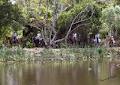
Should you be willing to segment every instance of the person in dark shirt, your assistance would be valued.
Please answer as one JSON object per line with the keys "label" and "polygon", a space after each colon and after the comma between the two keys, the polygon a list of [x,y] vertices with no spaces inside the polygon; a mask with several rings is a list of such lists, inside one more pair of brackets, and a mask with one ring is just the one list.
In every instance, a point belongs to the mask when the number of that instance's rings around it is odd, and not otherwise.
{"label": "person in dark shirt", "polygon": [[12,36],[12,41],[15,45],[17,42],[17,33],[15,31]]}

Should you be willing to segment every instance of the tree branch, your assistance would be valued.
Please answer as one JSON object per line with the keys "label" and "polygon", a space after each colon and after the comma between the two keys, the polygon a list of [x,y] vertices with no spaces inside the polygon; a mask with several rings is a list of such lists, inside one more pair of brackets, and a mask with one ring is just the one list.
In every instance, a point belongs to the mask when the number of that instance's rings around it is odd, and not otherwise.
{"label": "tree branch", "polygon": [[[72,29],[73,24],[76,24],[74,22],[77,18],[79,16],[86,10],[87,10],[88,6],[87,7],[74,18],[68,31],[65,37],[66,40],[67,38],[70,33],[70,32]],[[89,19],[85,19],[85,20],[82,20],[82,22],[86,20],[89,20]],[[93,13],[91,14],[93,15]],[[93,16],[90,17],[91,18]],[[80,20],[79,22],[81,22]],[[93,8],[92,7],[92,9],[93,9]]]}
{"label": "tree branch", "polygon": [[[55,39],[57,35],[57,32],[53,32],[55,33],[50,43],[50,44],[60,42],[64,40],[68,40],[67,39],[70,33],[77,29],[77,28],[81,26],[86,25],[86,23],[78,25],[77,27],[76,27],[72,30],[73,25],[81,23],[87,21],[91,19],[94,13],[93,7],[92,9],[92,13],[90,17],[83,20],[82,20],[75,22],[76,19],[83,13],[87,10],[88,6],[85,8],[85,9],[78,14],[76,15],[71,24],[69,29],[64,38],[56,40]],[[88,24],[92,23],[90,22],[91,23],[87,23]]]}

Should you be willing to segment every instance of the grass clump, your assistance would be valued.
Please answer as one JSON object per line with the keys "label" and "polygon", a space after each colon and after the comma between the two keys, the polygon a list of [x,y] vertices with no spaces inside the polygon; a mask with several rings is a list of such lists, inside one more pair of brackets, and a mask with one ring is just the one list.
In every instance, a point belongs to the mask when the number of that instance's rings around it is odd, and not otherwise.
{"label": "grass clump", "polygon": [[6,47],[2,47],[4,48],[0,48],[0,61],[6,62],[9,61],[21,61],[26,60],[29,55],[30,57],[30,55],[25,53],[27,52],[22,49],[23,48],[17,47],[8,48]]}

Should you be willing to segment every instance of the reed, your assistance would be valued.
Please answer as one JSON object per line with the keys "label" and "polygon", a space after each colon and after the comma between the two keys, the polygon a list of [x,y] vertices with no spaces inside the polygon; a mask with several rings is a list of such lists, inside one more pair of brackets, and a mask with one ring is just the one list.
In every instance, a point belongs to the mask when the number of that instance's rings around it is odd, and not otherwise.
{"label": "reed", "polygon": [[114,57],[118,57],[120,56],[119,54],[120,52],[113,50],[112,50],[105,48],[86,48],[88,47],[84,48],[68,48],[52,49],[54,48],[45,49],[36,53],[27,51],[26,52],[23,48],[19,47],[15,47],[9,48],[4,47],[0,48],[0,61],[6,62],[9,61],[49,61],[47,60],[54,61],[78,61],[91,60],[89,61],[96,60],[96,61],[100,60],[101,63],[101,61],[104,57],[107,58],[108,56],[114,58]]}

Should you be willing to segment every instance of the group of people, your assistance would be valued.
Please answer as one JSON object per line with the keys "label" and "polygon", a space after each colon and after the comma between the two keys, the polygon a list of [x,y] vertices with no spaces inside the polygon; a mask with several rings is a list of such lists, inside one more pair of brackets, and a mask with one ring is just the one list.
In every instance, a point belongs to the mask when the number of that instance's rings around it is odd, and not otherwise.
{"label": "group of people", "polygon": [[[34,36],[32,40],[36,47],[43,47],[41,46],[45,45],[44,39],[42,37],[41,33],[38,33],[35,37]],[[104,43],[105,46],[108,47],[114,46],[116,42],[115,41],[114,37],[109,35],[107,35]],[[99,46],[102,41],[100,38],[100,34],[98,33],[94,36],[93,40],[92,38],[91,40],[95,46]],[[12,36],[12,43],[17,44],[18,43],[18,39],[17,34],[15,31]],[[78,34],[77,33],[73,33],[71,37],[73,41],[73,45],[75,43],[76,44],[78,40]]]}
{"label": "group of people", "polygon": [[[101,40],[100,35],[99,33],[95,34],[90,40],[90,42],[94,42],[91,44],[93,44],[98,47],[98,45],[99,47],[101,43],[104,43],[105,47],[110,47],[115,46],[116,43],[114,37],[111,35],[107,35],[105,39],[104,40],[103,38],[104,42]],[[73,33],[72,35],[72,39],[74,42],[75,44],[78,40],[78,34],[77,33]]]}
{"label": "group of people", "polygon": [[[32,41],[35,45],[37,47],[41,46],[41,48],[44,43],[42,42],[44,42],[42,37],[40,33],[39,33],[34,37],[33,36]],[[14,45],[16,45],[18,42],[18,36],[16,32],[14,32],[11,37],[11,40]]]}
{"label": "group of people", "polygon": [[98,32],[95,36],[94,41],[95,45],[98,46],[99,46],[101,42],[102,43],[106,46],[104,47],[111,47],[115,46],[116,43],[114,37],[111,35],[107,35],[103,42],[102,41],[100,38],[100,34]]}
{"label": "group of people", "polygon": [[112,47],[116,45],[116,42],[113,36],[107,35],[105,41],[105,46],[108,47]]}

